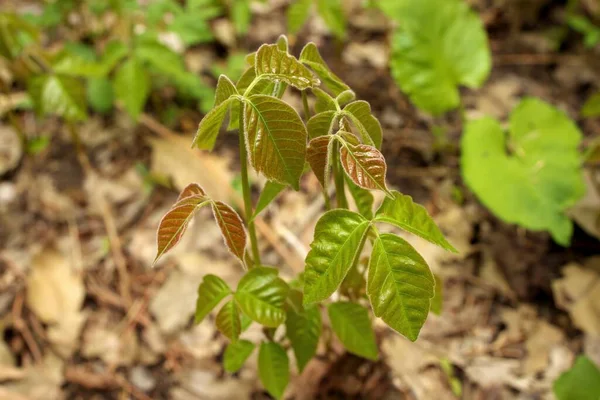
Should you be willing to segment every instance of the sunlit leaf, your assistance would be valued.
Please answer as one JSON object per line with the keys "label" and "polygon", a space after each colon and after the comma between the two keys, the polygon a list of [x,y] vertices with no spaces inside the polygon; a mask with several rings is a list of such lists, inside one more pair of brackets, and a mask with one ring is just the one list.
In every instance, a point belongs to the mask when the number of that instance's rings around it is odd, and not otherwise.
{"label": "sunlit leaf", "polygon": [[569,244],[574,224],[564,212],[583,196],[586,190],[581,166],[582,156],[578,151],[582,135],[576,124],[561,111],[538,99],[529,98],[522,101],[511,114],[509,135],[505,134],[500,123],[490,117],[468,122],[462,138],[461,168],[464,179],[468,186],[491,211],[504,221],[518,224],[528,229],[549,231],[556,242],[564,246]]}
{"label": "sunlit leaf", "polygon": [[389,223],[431,242],[449,251],[457,253],[457,251],[446,239],[424,207],[414,202],[412,197],[403,194],[396,191],[392,191],[393,198],[386,198],[376,213],[374,221]]}
{"label": "sunlit leaf", "polygon": [[394,234],[381,234],[374,242],[368,270],[367,291],[375,315],[381,318],[392,328],[412,341],[416,340],[421,328],[427,317],[430,307],[430,301],[434,294],[435,281],[433,275],[425,261],[409,243]]}
{"label": "sunlit leaf", "polygon": [[286,13],[288,32],[293,35],[297,34],[305,23],[310,15],[311,7],[312,9],[313,0],[299,0],[293,2],[288,8]]}
{"label": "sunlit leaf", "polygon": [[240,370],[246,361],[250,356],[256,347],[255,344],[247,340],[242,339],[237,341],[229,343],[225,350],[223,358],[223,363],[225,371],[229,373],[234,373]]}
{"label": "sunlit leaf", "polygon": [[230,300],[221,308],[216,317],[215,323],[218,330],[224,335],[232,341],[236,341],[238,339],[241,332],[241,324],[239,310],[237,305],[234,300]]}
{"label": "sunlit leaf", "polygon": [[301,52],[299,61],[309,67],[314,71],[324,84],[335,96],[344,91],[350,88],[337,76],[331,71],[321,56],[316,45],[310,41],[309,43],[305,45]]}
{"label": "sunlit leaf", "polygon": [[214,146],[221,127],[226,116],[229,105],[233,103],[239,103],[237,99],[233,97],[230,97],[226,100],[225,100],[208,112],[200,122],[196,135],[193,141],[193,146],[196,146],[201,149],[213,150]]}
{"label": "sunlit leaf", "polygon": [[357,260],[362,250],[370,224],[362,215],[346,210],[338,209],[326,212],[318,221],[315,228],[314,240],[311,244],[311,249],[307,256],[306,261],[304,280],[304,304],[310,304],[327,299],[338,288],[348,271]]}
{"label": "sunlit leaf", "polygon": [[331,135],[320,136],[310,140],[307,149],[307,161],[310,165],[317,178],[323,187],[326,189],[329,175],[329,166],[332,148],[331,143],[332,145]]}
{"label": "sunlit leaf", "polygon": [[286,336],[290,339],[291,345],[295,355],[299,371],[302,372],[307,363],[313,358],[316,353],[319,340],[322,328],[321,314],[318,306],[311,306],[297,313],[291,310],[287,312],[286,327]]}
{"label": "sunlit leaf", "polygon": [[324,91],[317,87],[311,89],[316,98],[315,103],[315,110],[317,114],[327,111],[336,111],[336,106],[335,99],[328,94]]}
{"label": "sunlit leaf", "polygon": [[226,245],[231,252],[233,254],[244,264],[244,252],[247,241],[247,237],[243,221],[236,211],[228,205],[219,201],[215,201],[211,203],[214,216],[220,229]]}
{"label": "sunlit leaf", "polygon": [[261,172],[269,179],[277,182],[290,184],[294,189],[299,190],[299,180],[304,168],[306,153],[306,143],[307,135],[306,128],[297,112],[286,103],[272,96],[260,95],[254,95],[244,100],[245,124],[244,130],[247,136],[251,162],[257,172]]}
{"label": "sunlit leaf", "polygon": [[71,121],[83,120],[86,116],[86,92],[82,82],[76,78],[67,76],[57,75],[39,75],[30,79],[28,83],[28,90],[36,111],[40,115],[57,115]]}
{"label": "sunlit leaf", "polygon": [[227,284],[219,277],[211,274],[209,274],[204,276],[203,280],[198,289],[198,296],[195,317],[195,323],[197,324],[203,321],[206,316],[227,296],[232,293]]}
{"label": "sunlit leaf", "polygon": [[175,204],[175,206],[165,214],[159,224],[157,235],[157,254],[154,263],[165,253],[174,247],[180,240],[196,210],[209,203],[209,200],[203,196],[192,196],[187,197]]}
{"label": "sunlit leaf", "polygon": [[235,294],[235,298],[243,313],[255,321],[267,327],[276,327],[285,321],[285,313],[283,306],[289,290],[288,286],[282,279],[277,276],[277,270],[266,267],[255,267],[246,273],[239,283]]}
{"label": "sunlit leaf", "polygon": [[303,65],[293,56],[281,50],[275,45],[262,45],[257,52],[256,59],[256,72],[257,76],[263,76],[273,80],[279,80],[302,90],[319,85],[319,80],[315,78],[311,71]]}
{"label": "sunlit leaf", "polygon": [[268,181],[267,182],[260,195],[255,208],[253,219],[263,211],[287,186],[276,182]]}
{"label": "sunlit leaf", "polygon": [[349,104],[344,107],[344,115],[347,115],[352,121],[359,131],[362,139],[366,144],[373,145],[379,149],[382,143],[382,130],[379,120],[372,115],[370,105],[366,101],[358,100],[360,101],[355,101]]}
{"label": "sunlit leaf", "polygon": [[137,59],[132,57],[125,61],[116,71],[114,81],[114,90],[116,98],[122,102],[125,109],[132,118],[137,119],[143,108],[149,95],[151,83],[147,71]]}
{"label": "sunlit leaf", "polygon": [[177,201],[178,202],[185,198],[193,196],[206,196],[206,194],[204,190],[199,184],[195,183],[191,183],[182,190],[179,195]]}
{"label": "sunlit leaf", "polygon": [[311,139],[321,136],[329,135],[333,131],[336,118],[336,113],[333,111],[325,111],[314,115],[308,120],[307,125],[308,134]]}
{"label": "sunlit leaf", "polygon": [[346,35],[346,19],[342,5],[342,0],[316,0],[317,8],[318,13],[324,21],[326,25],[337,38],[344,39]]}
{"label": "sunlit leaf", "polygon": [[357,185],[348,177],[346,177],[346,184],[356,204],[358,210],[361,215],[370,220],[373,218],[373,208],[374,198],[370,191],[362,188]]}
{"label": "sunlit leaf", "polygon": [[355,354],[372,360],[376,360],[378,356],[378,351],[375,339],[375,336],[367,310],[357,303],[345,302],[332,303],[328,307],[328,313],[332,328],[336,335],[348,351]]}
{"label": "sunlit leaf", "polygon": [[285,349],[275,342],[264,342],[260,345],[258,360],[259,375],[261,382],[268,392],[272,396],[276,399],[280,399],[283,395],[290,379],[289,364],[289,360]]}
{"label": "sunlit leaf", "polygon": [[228,77],[224,75],[220,75],[218,81],[215,93],[215,100],[214,105],[215,107],[219,105],[228,99],[232,96],[238,94],[236,87],[233,83]]}
{"label": "sunlit leaf", "polygon": [[420,108],[434,114],[439,114],[457,107],[460,102],[459,84],[472,88],[478,88],[484,83],[491,69],[491,59],[486,32],[478,15],[470,9],[468,2],[461,0],[406,0],[394,2],[393,18],[399,23],[392,38],[392,52],[390,60],[391,72],[402,91],[408,94],[412,102]]}
{"label": "sunlit leaf", "polygon": [[576,360],[572,368],[563,373],[559,377],[553,384],[553,390],[557,400],[596,400],[600,399],[600,368],[586,356],[579,356]]}
{"label": "sunlit leaf", "polygon": [[376,189],[381,190],[387,193],[388,191],[385,181],[387,166],[383,155],[374,147],[362,144],[354,145],[348,143],[344,143],[340,148],[340,161],[347,175],[357,185],[365,189]]}

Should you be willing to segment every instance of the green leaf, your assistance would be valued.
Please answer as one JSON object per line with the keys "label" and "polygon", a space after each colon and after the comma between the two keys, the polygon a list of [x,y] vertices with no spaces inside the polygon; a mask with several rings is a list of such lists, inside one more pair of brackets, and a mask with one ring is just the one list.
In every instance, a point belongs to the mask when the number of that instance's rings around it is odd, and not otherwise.
{"label": "green leaf", "polygon": [[233,96],[239,93],[233,83],[228,77],[224,75],[220,75],[218,79],[217,85],[215,93],[215,97],[214,106],[218,106],[228,99]]}
{"label": "green leaf", "polygon": [[332,138],[331,134],[326,136],[320,136],[310,140],[307,149],[307,160],[311,168],[324,189],[326,189],[329,178],[329,170],[332,151]]}
{"label": "green leaf", "polygon": [[346,177],[346,184],[356,204],[359,213],[369,220],[373,219],[373,208],[374,198],[370,191],[362,188],[357,185],[348,177]]}
{"label": "green leaf", "polygon": [[252,15],[250,8],[250,2],[246,0],[233,0],[233,2],[231,5],[231,18],[234,25],[235,30],[238,35],[247,33],[248,29],[250,25]]}
{"label": "green leaf", "polygon": [[114,89],[115,97],[122,102],[124,107],[127,112],[133,119],[137,119],[145,104],[150,91],[150,79],[147,72],[136,58],[130,58],[117,69],[114,80]]}
{"label": "green leaf", "polygon": [[367,310],[358,304],[349,302],[339,302],[328,305],[328,313],[332,328],[336,335],[348,351],[362,357],[373,360],[376,360],[378,356],[378,351],[375,339],[375,336]]}
{"label": "green leaf", "polygon": [[435,284],[435,292],[434,296],[431,300],[430,311],[439,316],[442,312],[443,306],[443,287],[444,281],[436,274],[434,274]]}
{"label": "green leaf", "polygon": [[596,93],[589,97],[586,101],[582,108],[581,113],[582,116],[587,118],[600,116],[600,93]]}
{"label": "green leaf", "polygon": [[553,390],[557,400],[600,400],[600,369],[588,358],[584,356],[579,356],[572,368],[562,374],[553,384]]}
{"label": "green leaf", "polygon": [[319,340],[322,328],[321,314],[318,306],[310,306],[303,311],[298,313],[292,310],[288,311],[286,322],[286,336],[290,339],[291,345],[295,355],[299,371],[302,372],[307,363],[313,358],[316,353]]}
{"label": "green leaf", "polygon": [[101,78],[107,74],[105,67],[100,62],[87,60],[75,54],[65,54],[56,61],[52,66],[52,71],[63,75],[72,76],[94,78]]}
{"label": "green leaf", "polygon": [[277,399],[282,397],[289,382],[290,377],[289,364],[289,360],[285,349],[277,343],[271,342],[263,342],[260,347],[258,360],[259,374],[261,382],[271,396]]}
{"label": "green leaf", "polygon": [[302,90],[316,86],[320,84],[319,80],[315,78],[311,71],[303,65],[294,57],[286,52],[280,50],[277,45],[268,45],[266,44],[261,46],[257,52],[255,67],[257,76],[267,78],[271,80],[279,80]]}
{"label": "green leaf", "polygon": [[154,263],[156,263],[160,257],[175,246],[179,242],[196,210],[197,210],[210,202],[204,195],[197,195],[184,198],[179,201],[164,215],[159,224],[157,235],[157,254]]}
{"label": "green leaf", "polygon": [[393,234],[381,234],[374,242],[368,270],[367,292],[375,315],[383,319],[389,326],[409,339],[415,341],[427,317],[430,307],[430,301],[434,294],[435,280],[426,262],[408,242]]}
{"label": "green leaf", "polygon": [[28,90],[36,111],[40,115],[55,115],[60,116],[70,121],[84,120],[86,116],[85,106],[86,102],[86,97],[85,88],[80,80],[73,77],[58,75],[37,75],[28,81]]}
{"label": "green leaf", "polygon": [[195,323],[197,324],[203,321],[206,316],[227,296],[232,293],[226,282],[217,276],[215,275],[209,274],[204,276],[203,280],[198,289],[198,296],[195,317]]}
{"label": "green leaf", "polygon": [[243,221],[236,211],[228,205],[219,201],[212,201],[212,210],[216,221],[221,231],[224,241],[230,252],[234,255],[244,264],[244,251],[246,247],[247,237]]}
{"label": "green leaf", "polygon": [[252,220],[262,212],[287,186],[282,184],[270,181],[267,181],[258,199]]}
{"label": "green leaf", "polygon": [[24,39],[23,35],[29,36],[31,40],[36,41],[38,40],[39,34],[38,30],[18,15],[7,12],[2,12],[0,15],[0,55],[10,60],[16,58],[25,46],[26,42]]}
{"label": "green leaf", "polygon": [[342,0],[316,0],[317,8],[318,13],[324,21],[326,25],[337,38],[344,39],[346,35],[346,20],[343,8],[342,7]]}
{"label": "green leaf", "polygon": [[491,211],[506,222],[518,224],[528,229],[549,231],[556,242],[564,246],[569,244],[574,225],[564,211],[582,197],[586,191],[581,167],[582,157],[578,150],[582,136],[576,125],[562,112],[538,99],[530,98],[522,101],[513,112],[510,119],[510,131],[507,138],[500,124],[490,117],[468,122],[462,138],[461,170],[465,181],[470,188]]}
{"label": "green leaf", "polygon": [[289,290],[288,286],[282,279],[277,276],[277,270],[266,267],[255,267],[248,272],[240,281],[235,295],[235,299],[243,313],[255,321],[268,327],[276,327],[285,321],[285,313],[283,306]]}
{"label": "green leaf", "polygon": [[284,35],[280,35],[277,40],[276,42],[277,48],[281,51],[288,53],[289,51],[289,43],[287,37]]}
{"label": "green leaf", "polygon": [[292,3],[288,8],[286,13],[288,32],[293,35],[297,34],[305,23],[310,15],[310,13],[312,6],[313,0],[299,0]]}
{"label": "green leaf", "polygon": [[109,74],[118,63],[125,57],[126,57],[129,51],[128,47],[123,43],[119,41],[111,41],[106,45],[104,53],[101,60],[105,75]]}
{"label": "green leaf", "polygon": [[87,87],[87,98],[90,105],[97,112],[104,114],[108,113],[112,108],[114,100],[114,93],[112,85],[109,79],[105,78],[93,78],[88,80]]}
{"label": "green leaf", "polygon": [[[355,101],[349,104],[344,107],[344,115],[348,116],[359,131],[362,139],[365,144],[372,145],[379,149],[381,148],[382,140],[382,130],[379,120],[372,115],[370,105],[365,101],[359,100],[361,101]],[[343,92],[348,93],[349,91]]]}
{"label": "green leaf", "polygon": [[478,88],[484,83],[491,69],[491,59],[486,32],[478,15],[469,9],[469,4],[463,0],[405,0],[397,2],[396,9],[391,17],[397,20],[398,25],[392,39],[392,52],[390,62],[392,75],[402,90],[408,94],[414,104],[424,110],[434,114],[439,114],[458,107],[460,100],[459,85],[464,85],[470,88]]}
{"label": "green leaf", "polygon": [[[351,102],[353,102],[356,98],[356,94],[351,90],[347,90],[343,92],[342,92],[335,98],[335,102],[337,102],[339,106],[344,106]],[[368,114],[370,115],[371,111],[370,110],[370,106],[367,102],[368,107],[369,105]]]}
{"label": "green leaf", "polygon": [[336,104],[336,99],[332,98],[329,94],[317,87],[314,87],[312,91],[316,98],[315,103],[315,110],[317,114],[327,111],[337,111]]}
{"label": "green leaf", "polygon": [[[194,138],[192,146],[196,146],[201,149],[212,150],[214,147],[216,140],[230,104],[235,103],[239,103],[235,97],[230,97],[217,105],[204,116],[200,123],[195,137]],[[219,97],[218,93],[216,97]]]}
{"label": "green leaf", "polygon": [[331,71],[321,56],[316,45],[310,41],[309,43],[305,45],[301,52],[299,61],[312,69],[317,75],[328,89],[336,96],[340,93],[349,89],[349,87],[337,76]]}
{"label": "green leaf", "polygon": [[225,371],[229,373],[234,373],[240,370],[246,361],[255,349],[255,344],[247,340],[242,339],[231,343],[226,347],[224,354],[223,361]]}
{"label": "green leaf", "polygon": [[297,112],[286,103],[272,96],[260,95],[253,95],[244,100],[244,131],[246,135],[252,164],[257,172],[262,172],[268,179],[284,184],[290,184],[295,190],[299,190],[299,180],[304,168],[306,153],[306,143],[307,135],[306,128]]}
{"label": "green leaf", "polygon": [[338,209],[326,212],[318,221],[315,228],[314,240],[311,244],[311,249],[307,255],[305,269],[304,304],[307,305],[327,299],[339,286],[351,267],[356,263],[364,245],[370,225],[369,221],[359,214],[346,210]]}
{"label": "green leaf", "polygon": [[361,144],[357,145],[353,145],[344,141],[340,147],[340,161],[348,177],[357,185],[365,189],[377,189],[389,193],[385,181],[387,166],[384,158],[381,152],[372,146]]}
{"label": "green leaf", "polygon": [[385,198],[382,204],[376,213],[374,222],[383,222],[391,224],[416,235],[451,252],[457,253],[457,251],[446,239],[424,207],[414,202],[411,196],[405,195],[396,191],[392,191],[393,198]]}
{"label": "green leaf", "polygon": [[215,321],[217,329],[224,335],[232,341],[236,341],[238,339],[241,332],[241,321],[238,307],[234,300],[230,300],[221,308],[216,317],[216,321]]}

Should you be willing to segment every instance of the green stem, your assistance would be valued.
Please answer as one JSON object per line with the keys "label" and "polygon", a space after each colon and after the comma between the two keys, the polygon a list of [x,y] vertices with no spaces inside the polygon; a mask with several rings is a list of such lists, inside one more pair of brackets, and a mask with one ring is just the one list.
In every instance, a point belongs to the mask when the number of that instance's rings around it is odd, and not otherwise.
{"label": "green stem", "polygon": [[[247,221],[247,225],[250,237],[252,253],[255,265],[260,265],[261,263],[255,227],[254,223],[251,219],[253,214],[253,210],[251,196],[248,174],[248,165],[246,143],[243,130],[244,122],[244,114],[242,110],[239,116],[239,126],[238,130],[239,134],[239,148],[241,167],[241,172],[243,196],[245,212],[245,216]],[[252,266],[248,266],[250,269]]]}
{"label": "green stem", "polygon": [[332,145],[334,146],[333,151],[332,170],[333,170],[335,186],[336,190],[337,206],[339,208],[348,208],[348,203],[346,198],[345,191],[344,172],[340,164],[339,151],[339,144],[337,141]]}
{"label": "green stem", "polygon": [[306,90],[302,90],[302,99],[304,111],[304,115],[306,120],[308,121],[310,118],[310,111],[308,102],[308,98],[306,92]]}

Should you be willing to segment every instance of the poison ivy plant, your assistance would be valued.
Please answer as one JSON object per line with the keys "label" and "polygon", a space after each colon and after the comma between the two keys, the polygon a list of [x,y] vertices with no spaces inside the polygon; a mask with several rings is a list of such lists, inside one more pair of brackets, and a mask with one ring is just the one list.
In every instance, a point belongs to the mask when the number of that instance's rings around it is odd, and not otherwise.
{"label": "poison ivy plant", "polygon": [[392,52],[390,58],[391,73],[401,89],[407,93],[413,103],[418,107],[433,114],[438,114],[454,109],[460,105],[459,85],[463,85],[470,88],[478,88],[484,83],[491,69],[491,59],[487,36],[481,21],[464,0],[381,0],[380,7],[397,25],[392,37]]}
{"label": "poison ivy plant", "polygon": [[600,93],[595,93],[587,99],[581,111],[581,115],[584,117],[596,117],[600,116]]}
{"label": "poison ivy plant", "polygon": [[518,224],[528,229],[548,231],[556,242],[564,246],[569,244],[574,226],[565,211],[586,193],[582,170],[582,156],[578,150],[582,136],[575,123],[562,112],[538,99],[528,98],[517,105],[510,118],[509,131],[507,136],[498,121],[488,117],[468,122],[462,140],[461,170],[466,183],[486,206],[499,217],[508,222]]}
{"label": "poison ivy plant", "polygon": [[289,33],[294,35],[298,33],[310,16],[312,10],[314,9],[323,20],[331,32],[339,39],[344,39],[346,35],[347,25],[345,14],[342,5],[342,0],[294,0],[287,10],[287,21]]}
{"label": "poison ivy plant", "polygon": [[571,369],[563,373],[553,384],[553,390],[557,400],[596,400],[600,399],[600,368],[592,361],[585,356],[579,356]]}
{"label": "poison ivy plant", "polygon": [[[199,286],[196,321],[201,322],[214,309],[216,326],[231,342],[225,351],[224,364],[226,371],[237,371],[258,344],[259,377],[266,389],[274,398],[281,398],[290,379],[289,352],[293,352],[298,369],[302,371],[318,351],[320,338],[325,330],[333,333],[349,352],[374,360],[379,356],[370,311],[393,329],[415,341],[430,310],[440,311],[440,291],[425,261],[409,243],[395,234],[379,232],[383,223],[417,235],[450,251],[454,251],[423,207],[414,203],[410,197],[390,189],[386,182],[386,160],[381,152],[382,130],[368,103],[355,99],[355,94],[326,65],[313,43],[306,45],[298,59],[289,52],[286,38],[282,37],[274,44],[266,44],[245,58],[249,65],[236,83],[222,74],[218,79],[213,107],[200,122],[193,146],[209,150],[213,148],[228,114],[230,128],[238,130],[244,210],[242,219],[232,207],[214,200],[196,183],[186,187],[159,225],[157,259],[177,244],[196,210],[210,205],[228,248],[246,270],[234,290],[218,277],[208,274]],[[300,189],[303,175],[311,168],[323,188],[324,201],[327,211],[318,219],[303,273],[288,284],[278,275],[278,269],[262,265],[254,220],[285,188]],[[268,178],[255,206],[251,200],[248,166]],[[263,325],[264,339],[256,345],[244,338],[245,320]],[[304,107],[302,115],[281,98],[289,87],[301,91]],[[381,191],[387,197],[375,213],[373,190]],[[338,208],[332,209],[328,189],[333,180]],[[346,187],[350,193],[359,212],[347,208]],[[314,94],[316,115],[311,115],[308,94]],[[336,291],[340,300],[332,303],[328,300]],[[327,311],[328,323],[323,323],[324,305]]]}

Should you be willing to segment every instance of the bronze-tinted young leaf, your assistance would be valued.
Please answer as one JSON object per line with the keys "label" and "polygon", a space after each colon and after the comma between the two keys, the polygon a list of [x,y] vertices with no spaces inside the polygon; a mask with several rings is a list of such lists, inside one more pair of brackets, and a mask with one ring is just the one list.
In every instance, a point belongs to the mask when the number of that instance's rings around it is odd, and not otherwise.
{"label": "bronze-tinted young leaf", "polygon": [[251,162],[257,172],[262,172],[268,179],[289,184],[295,189],[299,190],[299,180],[304,168],[306,153],[306,143],[307,135],[306,128],[297,112],[289,105],[275,97],[263,95],[254,95],[244,100],[245,121],[245,132],[247,139]]}
{"label": "bronze-tinted young leaf", "polygon": [[198,289],[198,296],[195,315],[195,323],[197,324],[203,321],[206,316],[219,304],[219,302],[232,293],[226,282],[216,275],[209,274],[204,276],[203,280]]}
{"label": "bronze-tinted young leaf", "polygon": [[301,63],[309,66],[319,77],[330,91],[336,96],[342,92],[350,88],[337,76],[331,71],[321,56],[316,45],[310,41],[302,50],[299,59]]}
{"label": "bronze-tinted young leaf", "polygon": [[396,191],[392,191],[392,198],[386,198],[376,213],[375,221],[388,223],[414,234],[451,252],[457,253],[457,250],[448,242],[427,211],[424,207],[414,202],[411,197]]}
{"label": "bronze-tinted young leaf", "polygon": [[216,317],[215,323],[218,330],[224,335],[232,341],[236,341],[238,339],[241,332],[241,326],[240,315],[238,307],[234,300],[230,300],[221,308]]}
{"label": "bronze-tinted young leaf", "polygon": [[431,300],[434,296],[434,278],[426,262],[408,242],[393,234],[381,234],[374,242],[369,266],[367,284],[367,292],[375,315],[382,318],[389,326],[409,339],[415,341],[428,314]]}
{"label": "bronze-tinted young leaf", "polygon": [[387,165],[383,156],[375,147],[367,145],[352,145],[348,143],[344,143],[340,149],[340,161],[345,171],[355,184],[365,189],[378,189],[388,193],[388,190],[385,181]]}
{"label": "bronze-tinted young leaf", "polygon": [[362,188],[357,185],[348,177],[346,177],[347,186],[356,204],[358,210],[361,215],[370,220],[373,218],[373,208],[374,198],[370,191]]}
{"label": "bronze-tinted young leaf", "polygon": [[308,120],[307,125],[308,134],[311,139],[321,136],[329,135],[332,131],[334,127],[335,122],[336,118],[337,120],[335,111],[325,111],[317,114],[313,116]]}
{"label": "bronze-tinted young leaf", "polygon": [[224,75],[220,75],[218,81],[215,93],[215,100],[214,105],[215,107],[219,105],[232,96],[238,94],[236,87],[233,83],[228,77]]}
{"label": "bronze-tinted young leaf", "polygon": [[204,190],[199,184],[195,183],[191,183],[182,190],[177,200],[178,204],[182,199],[193,196],[206,196],[206,194]]}
{"label": "bronze-tinted young leaf", "polygon": [[373,145],[379,149],[382,143],[382,129],[379,121],[372,114],[370,105],[365,101],[359,100],[346,105],[343,111],[349,117],[360,132],[363,142],[369,144]]}
{"label": "bronze-tinted young leaf", "polygon": [[315,109],[316,113],[320,113],[326,111],[336,111],[336,106],[335,99],[329,95],[329,94],[317,87],[316,87],[312,89],[312,91],[316,98],[315,103]]}
{"label": "bronze-tinted young leaf", "polygon": [[[270,95],[273,91],[275,87],[275,82],[265,79],[257,82],[247,94],[246,91],[249,87],[256,77],[256,73],[253,62],[252,66],[245,71],[237,82],[236,87],[238,93],[244,93],[245,96],[249,96],[253,94],[266,94]],[[243,103],[235,102],[230,106],[230,116],[227,130],[229,131],[238,129],[239,119],[239,114]]]}
{"label": "bronze-tinted young leaf", "polygon": [[211,150],[213,149],[222,124],[227,113],[228,108],[230,104],[238,101],[234,97],[230,97],[216,106],[204,116],[200,123],[195,137],[193,141],[193,146],[197,146],[201,149]]}
{"label": "bronze-tinted young leaf", "polygon": [[157,254],[154,263],[165,253],[175,246],[181,238],[185,230],[195,211],[199,208],[207,204],[209,200],[203,196],[192,196],[183,199],[179,202],[170,210],[166,213],[160,222],[157,234]]}
{"label": "bronze-tinted young leaf", "polygon": [[352,266],[356,263],[364,245],[370,225],[369,221],[359,214],[346,210],[339,209],[326,212],[319,220],[315,228],[314,240],[311,244],[311,249],[306,258],[306,264],[304,278],[304,305],[311,304],[327,299],[337,289]]}
{"label": "bronze-tinted young leaf", "polygon": [[319,80],[315,78],[311,71],[303,65],[293,56],[279,49],[277,45],[262,45],[259,49],[256,56],[256,72],[257,76],[264,76],[272,80],[277,80],[282,81],[301,90],[307,89],[320,84]]}
{"label": "bronze-tinted young leaf", "polygon": [[307,152],[307,160],[320,183],[325,189],[328,180],[329,172],[328,173],[329,167],[331,147],[331,142],[332,136],[329,135],[325,136],[319,136],[309,141]]}
{"label": "bronze-tinted young leaf", "polygon": [[220,229],[225,242],[230,251],[244,264],[244,252],[247,241],[247,237],[243,222],[241,218],[233,208],[226,204],[220,201],[214,201],[212,204],[212,208],[214,216]]}

